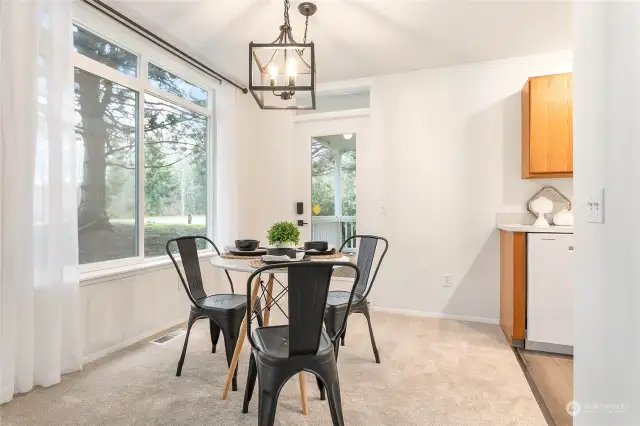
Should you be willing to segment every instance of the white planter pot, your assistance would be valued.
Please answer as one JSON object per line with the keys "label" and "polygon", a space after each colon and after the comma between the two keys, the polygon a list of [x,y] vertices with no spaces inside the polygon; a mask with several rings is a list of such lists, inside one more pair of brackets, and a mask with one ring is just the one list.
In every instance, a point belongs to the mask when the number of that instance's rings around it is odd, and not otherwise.
{"label": "white planter pot", "polygon": [[275,247],[278,248],[295,248],[295,244],[294,244],[290,242],[285,242],[287,243],[275,243]]}

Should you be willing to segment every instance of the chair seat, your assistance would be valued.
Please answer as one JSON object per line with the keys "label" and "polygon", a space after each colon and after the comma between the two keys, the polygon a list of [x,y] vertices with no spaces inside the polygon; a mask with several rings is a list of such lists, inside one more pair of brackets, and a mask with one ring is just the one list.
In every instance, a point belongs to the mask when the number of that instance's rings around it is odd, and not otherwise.
{"label": "chair seat", "polygon": [[198,300],[198,302],[203,308],[208,309],[231,310],[242,308],[246,306],[247,295],[227,294],[216,294]]}
{"label": "chair seat", "polygon": [[[285,325],[282,326],[274,326],[258,328],[252,331],[252,337],[259,351],[271,357],[289,359],[289,327]],[[327,333],[323,328],[321,332],[317,355],[329,351],[333,351],[333,345]]]}
{"label": "chair seat", "polygon": [[[350,297],[350,292],[344,291],[328,291],[327,304],[329,306],[338,306],[347,305]],[[355,304],[361,300],[362,300],[362,295],[354,294],[353,302],[351,303]]]}

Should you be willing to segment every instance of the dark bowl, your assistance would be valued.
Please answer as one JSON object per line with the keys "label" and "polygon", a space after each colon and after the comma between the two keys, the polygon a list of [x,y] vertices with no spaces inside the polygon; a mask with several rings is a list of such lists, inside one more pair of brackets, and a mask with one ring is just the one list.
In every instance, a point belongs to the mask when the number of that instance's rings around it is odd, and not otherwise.
{"label": "dark bowl", "polygon": [[297,257],[297,251],[296,249],[288,248],[267,248],[267,255],[280,256],[286,255],[293,259]]}
{"label": "dark bowl", "polygon": [[307,250],[327,251],[328,249],[328,242],[326,241],[310,241],[304,243],[304,249]]}
{"label": "dark bowl", "polygon": [[245,240],[235,240],[235,245],[237,249],[242,250],[250,251],[254,250],[258,248],[260,243],[258,240],[247,239]]}

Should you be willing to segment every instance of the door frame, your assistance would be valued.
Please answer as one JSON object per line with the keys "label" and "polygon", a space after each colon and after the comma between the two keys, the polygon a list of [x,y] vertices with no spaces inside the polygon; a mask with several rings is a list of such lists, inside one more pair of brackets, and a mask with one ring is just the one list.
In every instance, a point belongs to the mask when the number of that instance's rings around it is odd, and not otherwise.
{"label": "door frame", "polygon": [[[301,228],[301,241],[307,241],[311,239],[311,219],[312,215],[311,208],[311,137],[318,136],[352,133],[356,134],[356,170],[361,166],[361,161],[358,153],[363,145],[367,143],[370,137],[369,108],[323,113],[294,115],[294,133],[292,154],[293,162],[293,195],[296,202],[302,201],[304,205],[304,214],[295,216],[297,220],[302,220],[307,224]],[[358,215],[360,200],[357,196],[356,201],[356,223],[358,223]],[[356,188],[360,185],[359,175],[356,171]]]}

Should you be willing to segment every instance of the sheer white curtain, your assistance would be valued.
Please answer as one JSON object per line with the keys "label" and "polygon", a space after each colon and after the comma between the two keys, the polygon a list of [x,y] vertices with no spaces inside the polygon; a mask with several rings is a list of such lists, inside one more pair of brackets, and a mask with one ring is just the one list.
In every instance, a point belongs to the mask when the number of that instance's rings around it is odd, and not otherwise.
{"label": "sheer white curtain", "polygon": [[239,192],[242,155],[241,150],[241,142],[238,137],[239,136],[241,96],[246,96],[234,87],[228,84],[223,84],[215,90],[215,112],[217,125],[215,162],[216,180],[216,208],[214,230],[214,241],[221,251],[225,245],[232,243],[239,237],[238,230],[241,213],[239,203],[241,197]]}
{"label": "sheer white curtain", "polygon": [[74,112],[73,95],[72,34],[71,0],[0,0],[0,342],[0,404],[10,400],[15,393],[27,392],[35,385],[48,386],[58,383],[63,373],[79,370],[82,364],[82,346],[80,341],[76,198],[76,145],[73,129]]}

